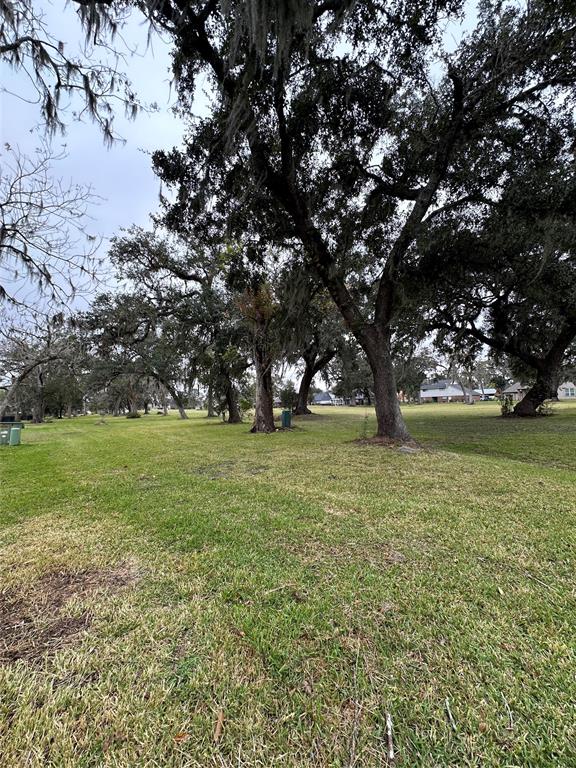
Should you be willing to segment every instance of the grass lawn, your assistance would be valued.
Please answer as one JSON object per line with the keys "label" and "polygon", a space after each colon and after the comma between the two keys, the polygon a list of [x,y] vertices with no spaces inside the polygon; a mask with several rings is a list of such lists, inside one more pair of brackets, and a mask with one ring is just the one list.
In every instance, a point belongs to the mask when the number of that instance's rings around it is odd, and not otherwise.
{"label": "grass lawn", "polygon": [[269,435],[250,435],[246,425],[230,426],[194,413],[188,422],[152,415],[136,420],[90,417],[26,427],[21,448],[0,448],[0,766],[35,768],[231,766],[387,766],[386,714],[391,715],[395,766],[576,767],[576,613],[574,572],[576,535],[576,407],[558,405],[552,418],[524,421],[497,419],[497,405],[489,404],[406,407],[408,426],[425,449],[415,454],[352,442],[375,428],[373,413],[363,408],[325,408],[318,417],[297,420],[297,430]]}

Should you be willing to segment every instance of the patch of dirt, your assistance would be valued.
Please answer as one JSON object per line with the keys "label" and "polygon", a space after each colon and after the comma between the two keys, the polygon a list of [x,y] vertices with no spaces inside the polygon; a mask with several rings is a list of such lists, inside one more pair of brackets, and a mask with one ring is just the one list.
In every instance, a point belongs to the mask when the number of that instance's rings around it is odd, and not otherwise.
{"label": "patch of dirt", "polygon": [[127,564],[113,569],[87,569],[79,571],[63,570],[49,572],[25,588],[12,587],[0,591],[0,664],[11,664],[21,660],[34,664],[47,655],[52,655],[61,648],[72,643],[77,636],[88,628],[93,618],[86,609],[72,616],[66,614],[66,605],[73,598],[86,598],[100,591],[114,592],[136,581],[137,574],[134,568]]}

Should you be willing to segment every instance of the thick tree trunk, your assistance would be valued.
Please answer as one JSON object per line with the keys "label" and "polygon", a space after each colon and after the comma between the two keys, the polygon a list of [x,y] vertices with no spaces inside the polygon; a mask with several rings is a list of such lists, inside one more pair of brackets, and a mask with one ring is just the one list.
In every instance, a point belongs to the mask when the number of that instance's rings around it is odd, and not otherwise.
{"label": "thick tree trunk", "polygon": [[515,416],[524,417],[533,417],[539,415],[538,408],[548,399],[556,398],[560,375],[559,371],[539,371],[535,382],[520,401],[515,406],[513,412]]}
{"label": "thick tree trunk", "polygon": [[367,355],[374,379],[374,385],[375,405],[377,421],[377,436],[404,443],[413,441],[404,422],[400,408],[390,347],[390,331],[386,330],[380,331],[372,326],[368,334],[363,334],[362,345]]}
{"label": "thick tree trunk", "polygon": [[239,409],[235,390],[232,382],[229,377],[226,377],[226,388],[225,395],[228,413],[228,423],[233,424],[237,424],[242,422],[241,414]]}
{"label": "thick tree trunk", "polygon": [[300,383],[296,405],[294,409],[294,415],[304,415],[312,413],[308,407],[308,400],[310,389],[315,372],[313,363],[308,360],[305,360],[305,368]]}
{"label": "thick tree trunk", "polygon": [[256,401],[254,422],[250,432],[257,433],[267,433],[274,432],[276,428],[274,423],[273,404],[272,362],[268,355],[260,344],[255,343],[254,357],[256,377]]}

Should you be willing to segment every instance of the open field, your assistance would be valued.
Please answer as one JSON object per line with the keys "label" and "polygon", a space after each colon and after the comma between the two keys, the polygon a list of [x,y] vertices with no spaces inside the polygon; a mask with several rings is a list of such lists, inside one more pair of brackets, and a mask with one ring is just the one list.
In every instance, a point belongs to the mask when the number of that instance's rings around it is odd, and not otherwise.
{"label": "open field", "polygon": [[575,556],[576,534],[576,407],[556,406],[554,417],[528,421],[498,419],[496,404],[412,406],[405,411],[410,428],[425,450],[412,454],[351,442],[374,428],[372,412],[362,408],[322,409],[320,416],[298,420],[294,432],[252,436],[245,425],[229,426],[195,412],[188,423],[153,415],[137,420],[89,417],[25,428],[21,448],[0,448],[0,766],[38,768],[229,766],[387,766],[386,713],[391,713],[396,766],[576,767],[576,623]]}

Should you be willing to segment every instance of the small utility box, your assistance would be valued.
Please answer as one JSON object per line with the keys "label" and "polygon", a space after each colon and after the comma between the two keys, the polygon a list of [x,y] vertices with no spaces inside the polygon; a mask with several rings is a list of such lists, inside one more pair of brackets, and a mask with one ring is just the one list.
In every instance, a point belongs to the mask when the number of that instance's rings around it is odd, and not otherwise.
{"label": "small utility box", "polygon": [[282,410],[281,419],[282,428],[287,429],[291,428],[291,411],[287,409]]}
{"label": "small utility box", "polygon": [[15,446],[20,445],[21,439],[21,425],[14,423],[10,430],[9,442],[10,446]]}

